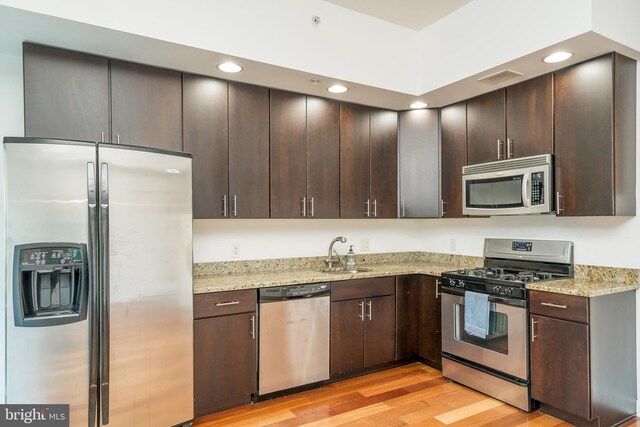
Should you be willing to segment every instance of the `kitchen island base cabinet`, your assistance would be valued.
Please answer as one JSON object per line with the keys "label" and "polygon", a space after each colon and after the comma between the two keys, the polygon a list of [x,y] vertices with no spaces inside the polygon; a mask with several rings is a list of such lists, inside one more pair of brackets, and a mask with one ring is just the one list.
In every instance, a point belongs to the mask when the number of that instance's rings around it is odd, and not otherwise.
{"label": "kitchen island base cabinet", "polygon": [[339,378],[362,372],[394,361],[396,336],[395,327],[395,277],[349,280],[332,284],[331,302],[330,371],[331,378]]}
{"label": "kitchen island base cabinet", "polygon": [[612,426],[636,414],[636,370],[635,293],[631,291],[599,296],[590,298],[537,291],[530,291],[530,323],[531,391],[532,398],[540,402],[542,410],[578,425]]}
{"label": "kitchen island base cabinet", "polygon": [[196,295],[194,301],[194,412],[197,417],[232,407],[250,403],[257,392],[257,372],[256,305],[257,298],[255,290],[247,290]]}

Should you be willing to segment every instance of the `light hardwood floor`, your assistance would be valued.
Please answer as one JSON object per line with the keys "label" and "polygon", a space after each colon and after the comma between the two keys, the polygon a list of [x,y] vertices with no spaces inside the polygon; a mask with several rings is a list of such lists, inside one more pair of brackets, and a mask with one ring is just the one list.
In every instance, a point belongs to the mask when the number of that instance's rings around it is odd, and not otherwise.
{"label": "light hardwood floor", "polygon": [[[197,419],[193,425],[197,427],[257,427],[332,426],[342,425],[368,427],[425,426],[495,426],[504,427],[531,426],[558,427],[572,425],[540,412],[526,413],[492,398],[443,378],[439,371],[419,363],[404,366],[330,384],[323,387],[280,398],[232,409]],[[631,421],[623,426],[640,426],[639,421]]]}

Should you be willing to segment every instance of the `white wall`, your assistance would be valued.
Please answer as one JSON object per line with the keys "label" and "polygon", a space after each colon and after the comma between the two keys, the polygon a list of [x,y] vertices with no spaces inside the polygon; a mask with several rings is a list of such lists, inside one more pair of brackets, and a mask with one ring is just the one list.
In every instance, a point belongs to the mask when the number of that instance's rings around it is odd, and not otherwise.
{"label": "white wall", "polygon": [[[0,94],[0,137],[9,136],[23,136],[23,111],[22,72],[22,60],[21,56],[0,55]],[[5,329],[6,315],[5,311],[6,287],[0,293],[0,364],[3,368],[0,372],[0,386],[2,390],[0,397],[0,404],[5,402],[4,386],[5,382]],[[0,210],[2,217],[2,226],[0,230],[0,241],[4,242],[5,227],[4,222],[4,186],[0,184]],[[4,243],[0,245],[1,277],[6,278],[5,249]],[[0,183],[4,183],[4,167],[3,150],[0,151]],[[8,277],[4,283],[11,283]]]}

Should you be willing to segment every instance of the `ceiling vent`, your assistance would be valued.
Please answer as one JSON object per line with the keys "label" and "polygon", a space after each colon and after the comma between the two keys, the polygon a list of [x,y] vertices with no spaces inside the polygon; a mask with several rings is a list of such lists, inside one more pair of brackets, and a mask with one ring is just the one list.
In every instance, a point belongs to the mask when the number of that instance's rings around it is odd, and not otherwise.
{"label": "ceiling vent", "polygon": [[477,81],[493,85],[498,85],[518,77],[522,76],[523,74],[515,71],[509,70],[502,70],[487,76],[481,78]]}

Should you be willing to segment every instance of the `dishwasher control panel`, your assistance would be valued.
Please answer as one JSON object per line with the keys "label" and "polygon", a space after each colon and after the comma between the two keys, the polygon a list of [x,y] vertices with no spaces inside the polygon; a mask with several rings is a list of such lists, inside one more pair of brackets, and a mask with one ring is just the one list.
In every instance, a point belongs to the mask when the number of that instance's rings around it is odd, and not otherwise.
{"label": "dishwasher control panel", "polygon": [[260,301],[269,300],[277,300],[293,298],[310,297],[328,295],[330,290],[330,283],[318,283],[316,284],[294,285],[260,289]]}

